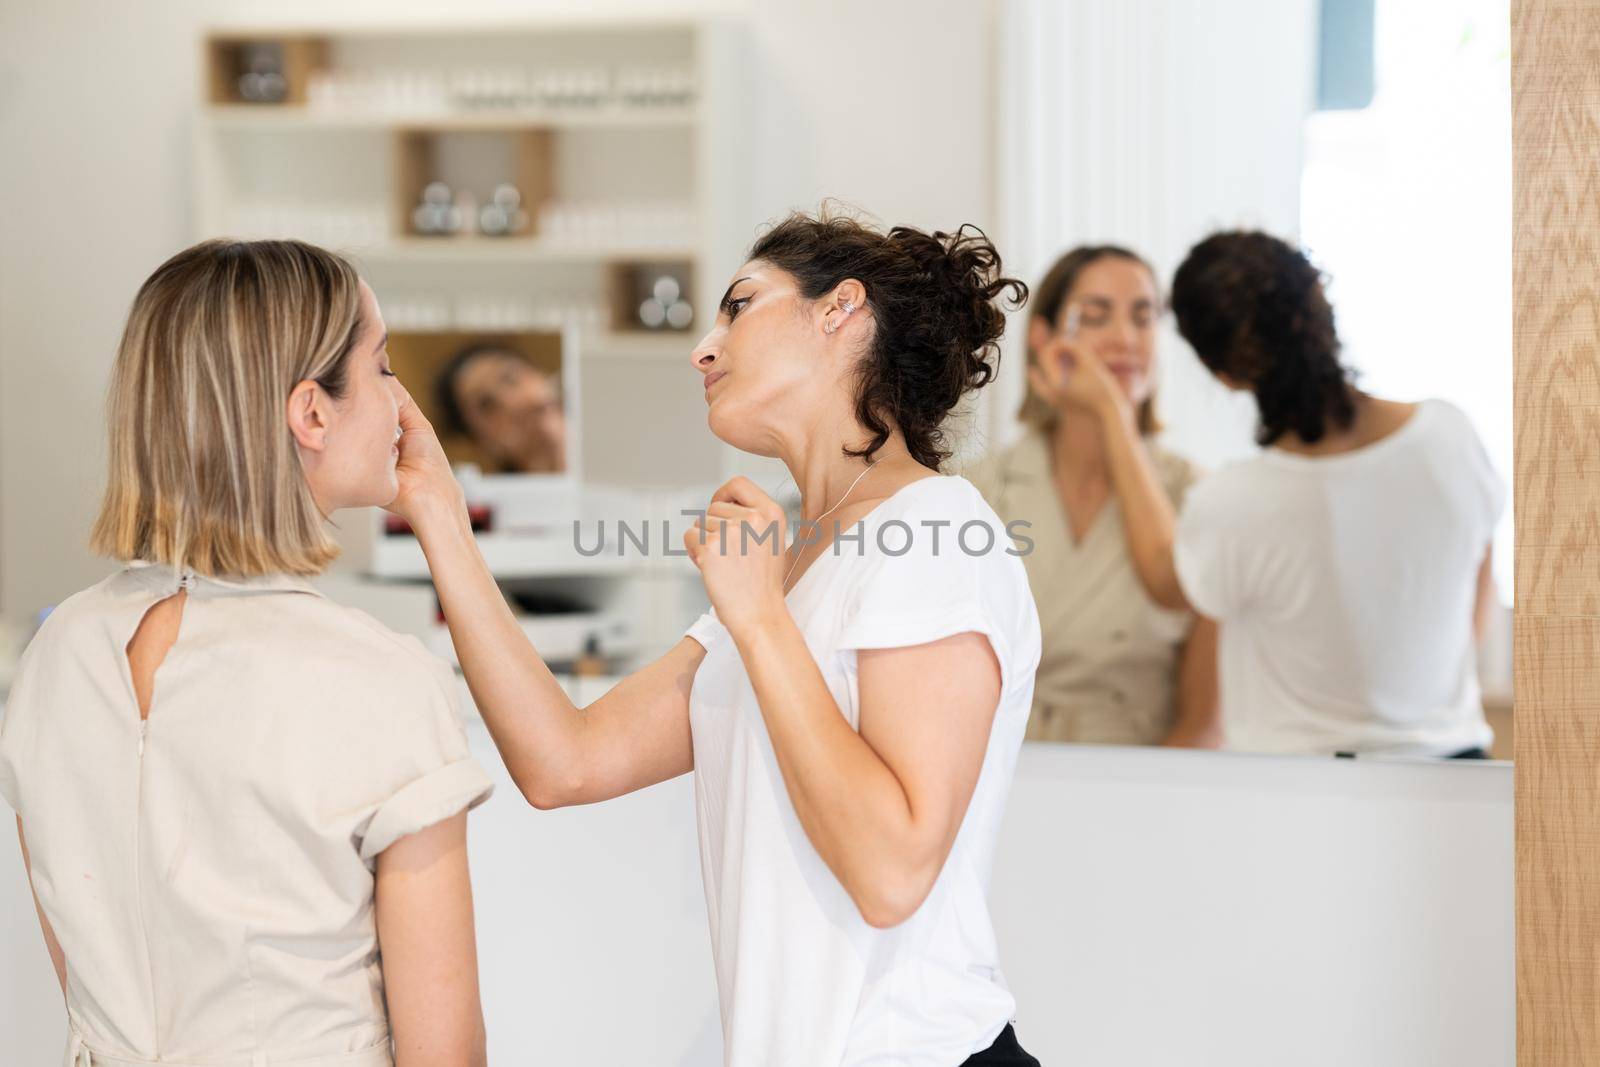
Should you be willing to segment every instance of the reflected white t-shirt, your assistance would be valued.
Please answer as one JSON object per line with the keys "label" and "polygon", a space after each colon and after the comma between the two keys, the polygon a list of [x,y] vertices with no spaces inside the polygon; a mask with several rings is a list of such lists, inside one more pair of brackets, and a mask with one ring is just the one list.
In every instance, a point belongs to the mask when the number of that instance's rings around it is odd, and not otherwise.
{"label": "reflected white t-shirt", "polygon": [[1014,1000],[1003,981],[986,900],[996,839],[1026,725],[1040,650],[1039,622],[1025,572],[1002,523],[969,481],[942,475],[910,483],[879,505],[862,521],[860,545],[842,540],[810,564],[786,599],[838,707],[853,728],[859,728],[857,649],[914,646],[968,631],[986,635],[1002,668],[1002,690],[979,779],[949,856],[927,899],[906,922],[885,931],[869,925],[804,833],[787,791],[750,681],[733,640],[712,612],[701,617],[687,633],[707,649],[690,696],[699,837],[728,1065],[741,1067],[952,1067],[992,1043],[1014,1013]]}
{"label": "reflected white t-shirt", "polygon": [[1484,719],[1472,625],[1479,570],[1505,502],[1505,491],[1465,413],[1444,401],[1424,401],[1402,427],[1374,444],[1350,453],[1315,458],[1273,450],[1223,468],[1191,491],[1178,525],[1175,561],[1184,592],[1199,611],[1220,622],[1220,689],[1228,748],[1277,753],[1377,752],[1438,756],[1491,743],[1492,732]]}

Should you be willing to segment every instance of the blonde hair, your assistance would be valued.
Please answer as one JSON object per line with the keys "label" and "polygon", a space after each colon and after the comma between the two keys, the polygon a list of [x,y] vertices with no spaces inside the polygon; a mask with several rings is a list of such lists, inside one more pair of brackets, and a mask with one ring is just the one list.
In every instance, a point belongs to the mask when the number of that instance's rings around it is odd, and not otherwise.
{"label": "blonde hair", "polygon": [[[1062,255],[1053,265],[1033,291],[1031,317],[1042,319],[1053,325],[1083,270],[1095,262],[1107,258],[1120,258],[1143,267],[1155,283],[1156,271],[1145,259],[1129,249],[1115,245],[1078,246]],[[1059,414],[1055,406],[1034,392],[1030,383],[1027,387],[1017,415],[1019,422],[1048,434],[1054,430]],[[1137,413],[1137,429],[1142,436],[1152,436],[1161,432],[1162,426],[1156,412],[1152,395],[1140,403]],[[1030,341],[1027,346],[1026,359],[1029,366],[1034,366],[1037,356]]]}
{"label": "blonde hair", "polygon": [[144,559],[215,577],[321,573],[340,553],[310,492],[286,418],[289,393],[301,381],[314,380],[337,400],[346,392],[349,355],[362,327],[360,279],[346,259],[303,242],[210,240],[180,252],[154,271],[135,297],[116,358],[107,400],[109,433],[108,482],[90,543],[94,552],[122,560]]}

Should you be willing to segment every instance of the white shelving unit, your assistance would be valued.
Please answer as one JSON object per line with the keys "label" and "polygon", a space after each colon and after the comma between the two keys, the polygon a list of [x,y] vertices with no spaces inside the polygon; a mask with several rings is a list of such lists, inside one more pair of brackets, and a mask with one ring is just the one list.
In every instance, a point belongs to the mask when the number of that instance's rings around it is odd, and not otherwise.
{"label": "white shelving unit", "polygon": [[[698,256],[697,247],[688,244],[634,245],[585,244],[520,237],[504,238],[465,237],[461,238],[422,238],[400,236],[360,249],[359,258],[364,262],[378,264],[401,264],[446,265],[473,262],[547,264],[557,265],[662,260],[693,260]],[[684,340],[680,335],[673,334],[673,339]]]}
{"label": "white shelving unit", "polygon": [[[625,671],[669,646],[705,602],[697,575],[687,561],[652,553],[584,555],[575,549],[569,522],[585,515],[661,519],[664,504],[703,504],[730,464],[705,425],[703,395],[687,354],[713,317],[722,284],[751,236],[737,130],[743,93],[741,26],[727,16],[641,22],[579,17],[445,26],[358,24],[226,26],[209,30],[201,41],[202,91],[195,124],[195,236],[296,237],[346,253],[387,308],[395,369],[431,416],[432,371],[460,344],[488,338],[533,350],[561,382],[570,436],[566,474],[467,479],[470,499],[494,513],[479,543],[507,595],[564,596],[588,606],[613,671]],[[416,623],[431,592],[425,560],[414,538],[386,533],[383,513],[374,512],[347,546],[347,563],[411,605],[403,614],[425,640],[440,641],[442,629]],[[503,181],[519,187],[528,224],[512,236],[418,234],[411,216],[423,187],[434,179],[471,192],[480,204]],[[681,278],[695,315],[686,328],[646,329],[637,319],[637,276],[659,270]],[[572,615],[530,617],[526,629],[572,643]],[[543,509],[547,528],[533,533],[517,523],[531,509]]]}
{"label": "white shelving unit", "polygon": [[203,109],[203,117],[214,129],[365,129],[398,130],[421,127],[445,130],[498,130],[512,128],[580,129],[693,127],[699,116],[692,106],[636,107],[615,104],[580,110],[575,107],[507,107],[474,111],[449,108],[433,109],[379,109],[306,105],[269,108],[259,104],[210,104]]}

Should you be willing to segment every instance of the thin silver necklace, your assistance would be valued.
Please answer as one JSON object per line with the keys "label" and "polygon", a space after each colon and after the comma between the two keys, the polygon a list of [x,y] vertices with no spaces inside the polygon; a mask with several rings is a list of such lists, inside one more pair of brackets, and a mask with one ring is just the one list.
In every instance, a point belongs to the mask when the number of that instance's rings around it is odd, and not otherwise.
{"label": "thin silver necklace", "polygon": [[[841,506],[846,501],[853,490],[878,461],[875,460],[867,464],[836,504],[822,513],[814,522],[819,524],[826,517]],[[789,579],[803,556],[806,546],[801,547],[784,578],[783,584],[785,595],[788,591],[788,585]]]}

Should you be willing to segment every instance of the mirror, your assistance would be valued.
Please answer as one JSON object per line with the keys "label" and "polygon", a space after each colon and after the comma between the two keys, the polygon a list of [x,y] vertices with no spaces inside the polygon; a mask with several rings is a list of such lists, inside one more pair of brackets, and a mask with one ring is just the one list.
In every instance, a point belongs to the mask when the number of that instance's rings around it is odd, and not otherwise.
{"label": "mirror", "polygon": [[[770,95],[772,78],[752,70],[745,85],[689,32],[614,28],[462,38],[446,57],[418,39],[357,34],[285,88],[329,114],[380,103],[397,117],[346,132],[228,108],[207,135],[216,218],[241,232],[288,232],[357,252],[390,322],[392,361],[459,466],[477,468],[481,531],[495,538],[497,578],[532,585],[577,581],[594,622],[567,643],[581,652],[594,637],[608,679],[638,668],[678,638],[705,601],[696,577],[663,557],[659,527],[735,472],[748,473],[784,505],[798,502],[787,472],[725,448],[710,432],[689,351],[716,315],[715,301],[753,235],[791,207],[832,195],[888,224],[983,225],[1034,298],[1010,323],[997,381],[980,391],[949,468],[982,483],[1001,519],[1031,524],[1029,569],[1046,639],[1031,735],[1037,742],[1214,745],[1247,751],[1441,756],[1510,753],[1510,510],[1509,76],[1507,0],[1467,0],[1442,14],[1402,0],[1248,0],[1226,5],[1016,3],[994,6],[996,95],[960,120],[994,134],[952,145],[972,157],[927,199],[934,132],[910,98],[871,82],[876,122],[901,122],[919,152],[875,151],[881,138],[833,139],[827,149],[747,137],[729,109],[746,94]],[[1213,497],[1208,550],[1193,544],[1179,597],[1155,595],[1130,536],[1148,530],[1113,482],[1106,436],[1031,394],[1025,367],[1061,335],[1094,351],[1126,398],[1153,481],[1177,518],[1177,545],[1200,528],[1194,503]],[[1290,357],[1284,324],[1325,320],[1323,370],[1380,400],[1349,426],[1334,403],[1328,442],[1302,439],[1289,402],[1265,447],[1255,379]],[[652,529],[650,556],[581,555],[566,530],[573,520]],[[372,575],[409,583],[427,577],[403,524],[385,524]],[[1210,250],[1184,303],[1174,277],[1210,233],[1257,230],[1283,243]],[[1282,321],[1256,338],[1260,366],[1241,360],[1239,345],[1199,352],[1198,335],[1233,331],[1268,310]],[[1452,444],[1414,447],[1411,483],[1379,455],[1420,434],[1413,415],[1460,430]],[[570,82],[439,80],[439,70],[490,70],[567,70]],[[664,592],[627,647],[604,636],[648,589]],[[1332,496],[1332,472],[1364,463],[1380,475]],[[1257,479],[1217,505],[1215,488],[1244,468]],[[1255,291],[1299,272],[1301,283],[1275,304]],[[1274,566],[1323,583],[1293,596]],[[1230,546],[1259,568],[1252,580],[1225,564]],[[1322,515],[1288,508],[1294,492],[1321,500]],[[1304,373],[1278,382],[1284,395],[1316,384]]]}
{"label": "mirror", "polygon": [[544,340],[547,335],[527,335],[521,338],[497,339],[473,338],[452,351],[443,364],[433,369],[434,401],[448,435],[440,438],[454,462],[476,462],[488,474],[560,474],[567,470],[568,428],[558,363],[552,366]]}
{"label": "mirror", "polygon": [[[1439,10],[1396,0],[1164,8],[1159,16],[1123,18],[1088,6],[1006,5],[1001,18],[1001,248],[1034,291],[1011,331],[1010,368],[966,460],[1002,520],[1030,520],[1035,542],[1027,558],[1046,643],[1028,736],[1040,741],[1192,745],[1307,755],[1510,757],[1510,122],[1508,4],[1486,0]],[[1123,395],[1154,482],[1177,515],[1177,559],[1164,581],[1185,596],[1162,604],[1138,565],[1139,515],[1121,494],[1109,432],[1085,409],[1043,401],[1018,370],[1063,336],[1095,353]]]}

